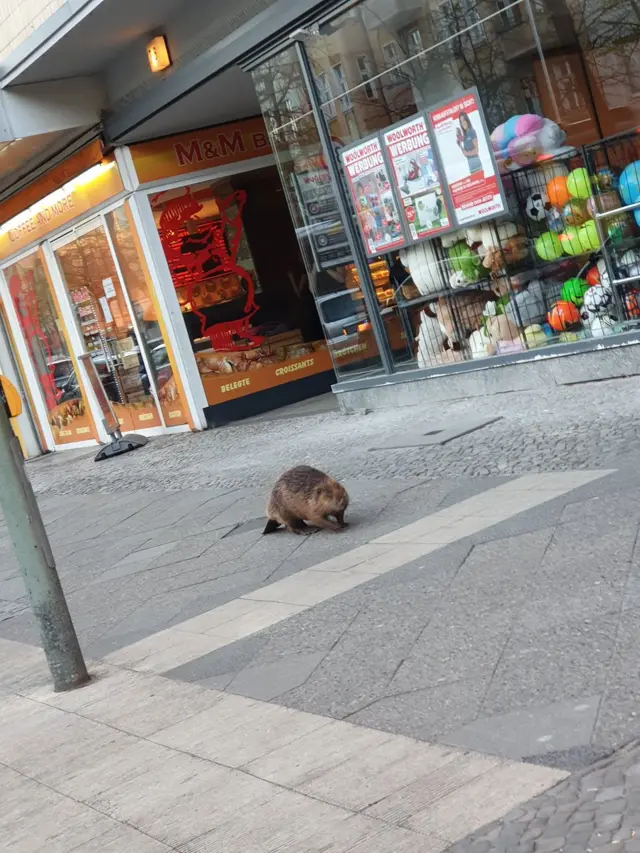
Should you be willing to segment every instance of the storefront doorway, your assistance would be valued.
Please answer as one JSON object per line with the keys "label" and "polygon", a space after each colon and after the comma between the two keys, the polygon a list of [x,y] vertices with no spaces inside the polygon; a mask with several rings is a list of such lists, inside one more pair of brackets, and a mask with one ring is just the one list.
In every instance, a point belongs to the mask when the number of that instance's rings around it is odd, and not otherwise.
{"label": "storefront doorway", "polygon": [[54,275],[58,275],[69,298],[67,323],[76,331],[78,352],[90,354],[99,377],[124,432],[164,426],[158,395],[156,376],[155,348],[163,346],[161,335],[158,340],[145,334],[143,313],[135,309],[119,265],[106,217],[99,216],[51,244],[55,264]]}

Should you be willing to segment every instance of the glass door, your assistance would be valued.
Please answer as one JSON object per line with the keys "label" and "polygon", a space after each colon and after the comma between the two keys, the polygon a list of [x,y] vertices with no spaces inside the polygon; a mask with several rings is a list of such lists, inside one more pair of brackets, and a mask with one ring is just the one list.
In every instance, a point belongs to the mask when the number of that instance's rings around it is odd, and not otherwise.
{"label": "glass door", "polygon": [[104,388],[124,431],[132,431],[163,426],[149,355],[127,292],[121,278],[104,221],[100,218],[78,228],[51,245],[64,286],[69,296],[84,351],[90,354]]}
{"label": "glass door", "polygon": [[5,294],[8,314],[10,303],[18,330],[14,329],[14,339],[24,370],[30,370],[32,386],[39,389],[42,405],[37,409],[41,421],[48,423],[56,446],[98,439],[96,429],[81,384],[78,380],[77,368],[41,254],[36,251],[3,268],[3,273],[6,284]]}

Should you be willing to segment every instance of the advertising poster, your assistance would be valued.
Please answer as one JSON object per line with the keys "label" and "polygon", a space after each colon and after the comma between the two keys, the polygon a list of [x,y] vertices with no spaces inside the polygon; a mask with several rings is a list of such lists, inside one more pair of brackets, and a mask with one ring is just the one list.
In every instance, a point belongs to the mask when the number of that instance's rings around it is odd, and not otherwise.
{"label": "advertising poster", "polygon": [[397,192],[402,204],[402,212],[409,232],[414,240],[425,238],[439,233],[449,228],[451,224],[446,200],[443,196],[440,174],[431,142],[426,119],[419,115],[403,123],[383,132],[383,139]]}
{"label": "advertising poster", "polygon": [[504,197],[479,99],[476,90],[470,90],[464,94],[443,104],[431,111],[429,116],[441,163],[452,201],[453,209],[458,225],[462,226],[470,222],[499,215],[506,209]]}
{"label": "advertising poster", "polygon": [[384,159],[380,140],[375,137],[342,150],[341,155],[347,181],[365,244],[367,254],[371,257],[404,246],[406,242],[404,236],[399,212],[392,190],[389,174]]}
{"label": "advertising poster", "polygon": [[350,250],[336,200],[336,196],[331,183],[331,179],[327,168],[318,168],[294,174],[292,178],[305,225],[305,233],[299,236],[308,239],[318,269],[327,269],[335,266],[352,262]]}

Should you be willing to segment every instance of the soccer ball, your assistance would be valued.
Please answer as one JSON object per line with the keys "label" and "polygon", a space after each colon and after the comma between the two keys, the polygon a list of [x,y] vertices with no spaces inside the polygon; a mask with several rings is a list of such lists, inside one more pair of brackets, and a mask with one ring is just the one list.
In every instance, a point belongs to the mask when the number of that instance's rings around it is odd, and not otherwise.
{"label": "soccer ball", "polygon": [[582,317],[589,320],[592,316],[606,315],[609,311],[613,303],[613,291],[609,285],[600,283],[591,287],[585,292],[582,309]]}
{"label": "soccer ball", "polygon": [[532,220],[539,223],[545,222],[549,205],[549,200],[547,195],[543,192],[535,192],[528,196],[525,205],[525,211],[527,216]]}

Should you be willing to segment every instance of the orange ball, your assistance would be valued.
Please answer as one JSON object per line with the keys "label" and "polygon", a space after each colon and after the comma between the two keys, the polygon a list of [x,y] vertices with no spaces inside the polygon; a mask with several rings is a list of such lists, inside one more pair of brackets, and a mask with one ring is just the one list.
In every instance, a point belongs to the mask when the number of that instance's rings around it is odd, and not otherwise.
{"label": "orange ball", "polygon": [[593,286],[600,283],[600,273],[597,266],[592,266],[588,271],[586,275],[586,280],[589,285]]}
{"label": "orange ball", "polygon": [[554,206],[561,208],[570,201],[571,196],[567,186],[567,176],[556,176],[547,183],[546,192],[550,202]]}
{"label": "orange ball", "polygon": [[559,301],[552,308],[547,317],[549,324],[554,331],[561,332],[580,323],[580,313],[578,309],[572,302],[564,301]]}
{"label": "orange ball", "polygon": [[640,318],[640,293],[637,291],[631,291],[625,295],[625,308],[629,318],[637,319]]}

